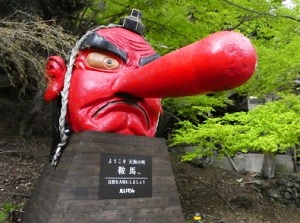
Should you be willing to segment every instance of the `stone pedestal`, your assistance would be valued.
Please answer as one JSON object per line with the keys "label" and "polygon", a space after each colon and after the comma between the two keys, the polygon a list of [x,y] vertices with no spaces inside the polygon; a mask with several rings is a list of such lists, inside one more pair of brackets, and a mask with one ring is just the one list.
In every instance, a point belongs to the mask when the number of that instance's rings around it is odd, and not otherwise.
{"label": "stone pedestal", "polygon": [[99,222],[103,223],[148,222],[155,223],[178,222],[184,222],[183,215],[172,169],[164,139],[124,135],[86,131],[72,135],[68,144],[64,151],[56,169],[52,169],[49,163],[46,164],[34,191],[25,208],[25,213],[21,223],[64,223],[71,222],[86,223]]}

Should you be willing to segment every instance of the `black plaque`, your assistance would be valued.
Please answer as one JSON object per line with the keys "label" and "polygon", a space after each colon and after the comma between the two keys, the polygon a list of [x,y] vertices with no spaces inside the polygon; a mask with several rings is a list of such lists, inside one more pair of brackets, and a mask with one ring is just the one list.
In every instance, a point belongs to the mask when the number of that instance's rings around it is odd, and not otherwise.
{"label": "black plaque", "polygon": [[101,154],[100,175],[100,182],[99,199],[112,199],[129,198],[152,197],[152,157],[150,156],[124,155],[120,154]]}

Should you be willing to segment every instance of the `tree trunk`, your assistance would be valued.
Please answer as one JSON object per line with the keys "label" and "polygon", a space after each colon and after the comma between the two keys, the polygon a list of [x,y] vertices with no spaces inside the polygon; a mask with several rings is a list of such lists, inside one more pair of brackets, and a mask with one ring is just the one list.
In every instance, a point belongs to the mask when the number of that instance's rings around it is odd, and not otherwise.
{"label": "tree trunk", "polygon": [[261,171],[262,178],[268,179],[274,177],[275,173],[275,159],[276,155],[273,153],[269,152],[265,152],[264,155],[263,163]]}

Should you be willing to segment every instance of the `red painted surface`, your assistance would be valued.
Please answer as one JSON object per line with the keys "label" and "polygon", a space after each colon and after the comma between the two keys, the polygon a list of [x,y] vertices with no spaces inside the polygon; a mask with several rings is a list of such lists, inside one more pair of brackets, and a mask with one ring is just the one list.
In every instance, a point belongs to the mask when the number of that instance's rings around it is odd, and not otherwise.
{"label": "red painted surface", "polygon": [[238,33],[234,32],[225,31],[213,34],[195,43],[175,51],[162,57],[155,61],[142,67],[137,71],[123,74],[116,82],[113,88],[113,92],[126,92],[139,97],[169,97],[186,96],[199,94],[203,94],[232,89],[237,87],[243,84],[251,77],[255,70],[257,59],[256,52],[249,39]]}
{"label": "red painted surface", "polygon": [[48,83],[48,85],[45,91],[44,98],[46,102],[49,102],[55,100],[59,95],[63,88],[64,80],[64,75],[66,71],[66,66],[62,57],[58,56],[51,56],[48,60],[46,66],[46,79]]}
{"label": "red painted surface", "polygon": [[[142,36],[122,28],[99,29],[97,33],[127,54],[127,62],[115,54],[106,50],[92,49],[85,49],[80,51],[75,62],[69,92],[67,118],[72,131],[77,132],[87,130],[149,136],[154,136],[161,109],[160,98],[202,94],[232,89],[246,82],[254,72],[257,58],[255,50],[249,40],[240,34],[233,32],[221,32],[213,34],[202,40],[169,54],[141,67],[139,63],[142,58],[152,56],[156,53],[149,44]],[[63,81],[66,67],[62,58],[56,56],[49,59],[46,71],[48,79],[48,86],[45,93],[45,101],[54,101],[63,87]]]}

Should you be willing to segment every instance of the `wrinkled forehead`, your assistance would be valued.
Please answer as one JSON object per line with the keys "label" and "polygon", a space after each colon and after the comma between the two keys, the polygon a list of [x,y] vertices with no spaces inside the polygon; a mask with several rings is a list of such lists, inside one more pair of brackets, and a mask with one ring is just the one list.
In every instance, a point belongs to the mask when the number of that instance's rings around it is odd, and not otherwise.
{"label": "wrinkled forehead", "polygon": [[81,50],[88,49],[92,49],[106,51],[114,54],[120,58],[125,64],[133,66],[142,66],[160,57],[154,50],[148,42],[140,35],[130,31],[123,28],[103,28],[89,35],[81,45],[80,48]]}

